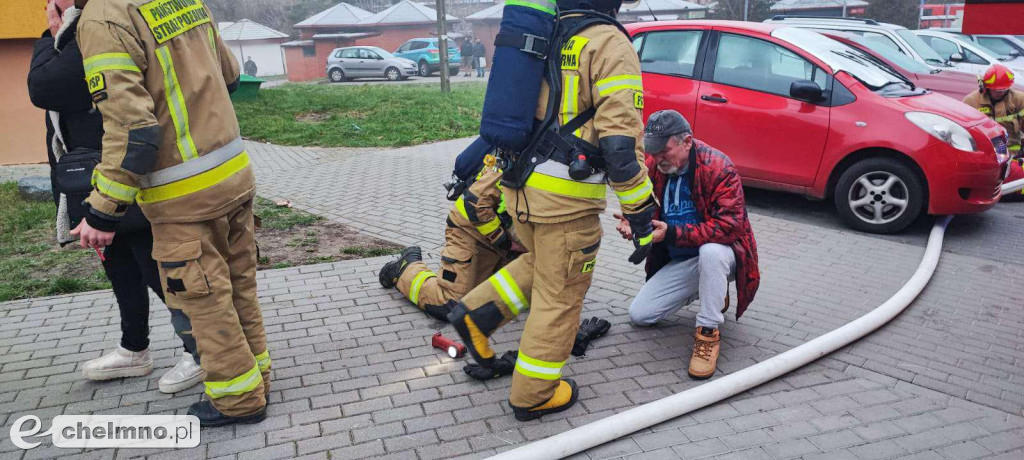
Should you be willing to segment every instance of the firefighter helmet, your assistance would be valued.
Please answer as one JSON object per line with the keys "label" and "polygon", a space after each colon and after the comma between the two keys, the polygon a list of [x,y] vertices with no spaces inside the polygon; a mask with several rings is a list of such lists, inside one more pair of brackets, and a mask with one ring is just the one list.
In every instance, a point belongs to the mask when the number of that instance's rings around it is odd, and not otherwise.
{"label": "firefighter helmet", "polygon": [[1005,90],[1012,87],[1014,80],[1014,74],[1009,68],[1001,64],[994,64],[987,69],[981,79],[981,83],[985,89],[994,90]]}

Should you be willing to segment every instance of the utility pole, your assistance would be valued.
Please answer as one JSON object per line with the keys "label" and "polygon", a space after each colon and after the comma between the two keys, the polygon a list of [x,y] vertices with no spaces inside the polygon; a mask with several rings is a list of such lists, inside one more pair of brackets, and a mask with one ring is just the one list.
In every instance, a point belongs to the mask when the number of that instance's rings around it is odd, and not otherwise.
{"label": "utility pole", "polygon": [[438,46],[439,50],[441,86],[442,93],[450,93],[450,82],[449,67],[447,26],[445,0],[436,0],[439,44]]}
{"label": "utility pole", "polygon": [[847,0],[840,0],[843,2],[842,7],[842,17],[847,17]]}
{"label": "utility pole", "polygon": [[743,21],[747,21],[748,19],[749,4],[749,0],[744,0]]}

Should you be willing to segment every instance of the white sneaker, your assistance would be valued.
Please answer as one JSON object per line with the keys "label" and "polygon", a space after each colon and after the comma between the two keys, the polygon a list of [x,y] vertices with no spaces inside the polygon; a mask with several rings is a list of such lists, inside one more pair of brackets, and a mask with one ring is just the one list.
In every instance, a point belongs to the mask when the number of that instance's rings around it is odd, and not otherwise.
{"label": "white sneaker", "polygon": [[153,363],[148,348],[139,352],[133,352],[119,346],[115,350],[103,356],[86,362],[82,368],[83,376],[87,379],[97,381],[149,375],[153,369]]}
{"label": "white sneaker", "polygon": [[196,363],[192,355],[186,352],[175,366],[161,377],[159,381],[159,389],[162,393],[171,394],[187,389],[201,382],[205,379],[206,375],[205,371]]}

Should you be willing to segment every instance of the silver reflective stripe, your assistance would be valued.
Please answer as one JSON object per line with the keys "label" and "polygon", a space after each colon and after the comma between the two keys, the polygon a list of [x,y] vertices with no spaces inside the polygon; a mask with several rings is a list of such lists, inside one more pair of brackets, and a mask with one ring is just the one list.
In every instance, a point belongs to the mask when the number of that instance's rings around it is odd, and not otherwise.
{"label": "silver reflective stripe", "polygon": [[151,188],[179,181],[197,175],[215,168],[244,152],[244,144],[241,138],[237,138],[226,145],[198,158],[158,171],[153,172],[141,178],[140,183],[143,188]]}
{"label": "silver reflective stripe", "polygon": [[553,160],[549,160],[535,167],[534,171],[545,175],[573,181],[594,184],[606,184],[605,172],[598,172],[581,181],[570,178],[568,171],[568,166]]}

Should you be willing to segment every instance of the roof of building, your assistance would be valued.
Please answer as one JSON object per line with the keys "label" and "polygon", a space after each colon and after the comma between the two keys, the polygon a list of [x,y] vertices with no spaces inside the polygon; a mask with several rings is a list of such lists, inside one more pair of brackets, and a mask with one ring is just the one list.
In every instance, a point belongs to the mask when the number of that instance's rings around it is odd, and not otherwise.
{"label": "roof of building", "polygon": [[842,8],[844,1],[847,7],[858,7],[867,6],[868,2],[861,0],[780,0],[771,6],[770,11],[788,11],[833,8]]}
{"label": "roof of building", "polygon": [[373,15],[373,13],[347,3],[339,3],[339,4],[318,13],[296,24],[296,28],[327,26],[350,25],[354,24]]}
{"label": "roof of building", "polygon": [[354,39],[363,38],[380,35],[380,32],[360,32],[356,33],[330,33],[316,34],[312,36],[312,40],[337,39]]}
{"label": "roof of building", "polygon": [[224,41],[241,41],[256,40],[279,39],[288,38],[288,35],[248,19],[242,19],[236,22],[230,23],[226,26],[221,26],[219,31],[221,36]]}
{"label": "roof of building", "polygon": [[660,12],[678,12],[688,10],[692,11],[697,10],[708,10],[709,6],[682,0],[640,0],[635,7],[625,8],[620,9],[619,14],[640,15],[646,14],[650,16],[651,10],[656,14]]}
{"label": "roof of building", "polygon": [[[433,23],[437,21],[437,11],[419,3],[408,0],[402,0],[401,2],[394,5],[369,17],[362,19],[357,24],[361,26],[386,25],[408,24]],[[448,20],[457,20],[457,17],[450,15],[446,15]]]}
{"label": "roof of building", "polygon": [[503,2],[494,4],[494,5],[470,15],[465,18],[467,20],[501,20],[504,6]]}

